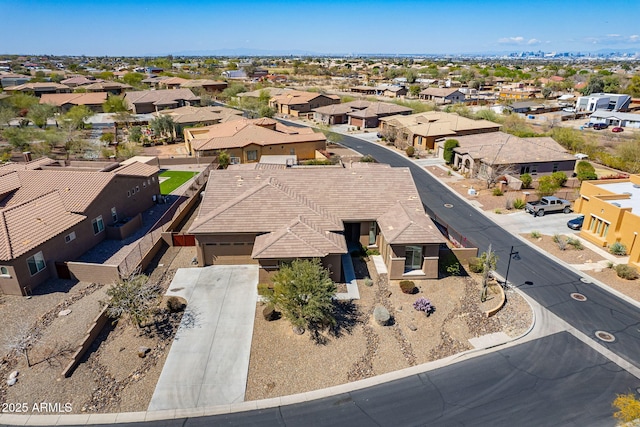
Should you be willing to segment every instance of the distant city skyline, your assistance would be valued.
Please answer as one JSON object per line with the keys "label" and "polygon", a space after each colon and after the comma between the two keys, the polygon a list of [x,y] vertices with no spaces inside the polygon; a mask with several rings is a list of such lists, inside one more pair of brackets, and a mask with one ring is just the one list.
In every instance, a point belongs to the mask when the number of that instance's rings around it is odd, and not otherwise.
{"label": "distant city skyline", "polygon": [[0,28],[0,54],[119,56],[139,56],[229,50],[304,52],[316,54],[461,54],[528,51],[591,52],[603,49],[640,51],[640,28],[636,22],[640,12],[640,0],[619,0],[610,9],[600,1],[590,0],[574,1],[540,0],[536,2],[448,0],[290,1],[202,1],[182,2],[162,0],[126,0],[97,2],[66,0],[54,2],[17,0],[3,4],[4,19]]}

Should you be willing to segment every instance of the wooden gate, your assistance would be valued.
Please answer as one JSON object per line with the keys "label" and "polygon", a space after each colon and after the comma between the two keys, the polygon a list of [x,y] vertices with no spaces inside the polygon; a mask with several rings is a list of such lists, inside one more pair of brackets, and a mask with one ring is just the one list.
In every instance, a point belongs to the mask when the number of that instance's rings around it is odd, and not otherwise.
{"label": "wooden gate", "polygon": [[191,246],[195,246],[195,237],[194,235],[186,234],[173,234],[172,236],[173,246],[184,247]]}

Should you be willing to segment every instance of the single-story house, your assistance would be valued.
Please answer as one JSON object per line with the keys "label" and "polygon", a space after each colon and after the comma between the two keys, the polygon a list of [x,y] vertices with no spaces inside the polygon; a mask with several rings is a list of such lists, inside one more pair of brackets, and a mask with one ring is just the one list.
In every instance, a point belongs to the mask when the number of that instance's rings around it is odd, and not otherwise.
{"label": "single-story house", "polygon": [[194,88],[201,88],[205,91],[210,93],[222,91],[228,87],[228,83],[223,81],[219,81],[208,79],[192,79],[194,80],[189,80],[181,85],[180,87],[189,89]]}
{"label": "single-story house", "polygon": [[8,87],[17,86],[27,83],[31,80],[31,77],[26,75],[13,73],[0,73],[0,86],[4,88]]}
{"label": "single-story house", "polygon": [[189,89],[165,89],[163,90],[129,91],[125,93],[125,100],[134,114],[150,113],[165,109],[172,109],[182,107],[186,105],[197,106],[200,102],[200,97],[195,96]]}
{"label": "single-story house", "polygon": [[[575,167],[576,158],[550,137],[540,137],[522,138],[502,132],[494,132],[490,133],[454,137],[460,145],[454,149],[454,157],[453,164],[461,173],[476,176],[480,174],[490,174],[493,168],[512,165],[512,174],[519,175],[527,173],[535,177],[541,175],[548,175],[554,172],[564,172],[570,177]],[[444,141],[438,143],[438,153],[441,158],[444,151]]]}
{"label": "single-story house", "polygon": [[115,227],[151,207],[159,194],[158,167],[135,162],[109,170],[80,171],[62,167],[54,160],[43,158],[25,164],[9,163],[0,167],[0,282],[0,290],[5,294],[28,295],[49,277],[58,277],[66,270],[61,264],[76,259],[97,244],[106,239],[111,227]]}
{"label": "single-story house", "polygon": [[459,90],[454,88],[428,88],[423,90],[419,94],[419,99],[435,102],[437,104],[448,104],[461,103],[465,102],[465,94]]}
{"label": "single-story house", "polygon": [[163,115],[167,115],[171,117],[175,123],[181,126],[207,126],[228,121],[237,120],[241,120],[243,115],[242,111],[225,107],[217,106],[200,107],[188,106],[184,106],[176,109],[164,110],[152,113],[156,117]]}
{"label": "single-story house", "polygon": [[40,97],[44,94],[65,93],[69,93],[72,91],[71,88],[65,85],[51,82],[39,82],[37,83],[26,83],[15,86],[7,87],[3,88],[5,92],[10,93],[20,92],[25,93],[32,94],[37,97]]}
{"label": "single-story house", "polygon": [[314,120],[328,125],[341,124],[347,124],[364,128],[373,128],[378,127],[379,119],[385,117],[396,115],[406,115],[411,114],[413,109],[390,103],[374,102],[359,100],[344,103],[331,105],[314,109]]}
{"label": "single-story house", "polygon": [[605,123],[612,126],[616,126],[634,128],[640,128],[640,114],[634,113],[625,113],[617,111],[601,110],[596,110],[589,116],[589,121],[593,123]]}
{"label": "single-story house", "polygon": [[340,103],[340,97],[333,95],[325,95],[320,93],[292,90],[280,95],[273,96],[269,101],[269,106],[273,107],[278,113],[295,116],[305,115],[315,109],[324,106]]}
{"label": "single-story house", "polygon": [[82,86],[82,88],[89,92],[105,92],[109,93],[113,95],[119,95],[127,90],[133,88],[130,85],[118,82],[108,81],[101,81],[90,84]]}
{"label": "single-story house", "polygon": [[246,119],[236,120],[204,127],[184,129],[185,146],[189,154],[202,157],[216,155],[221,151],[226,151],[231,156],[231,163],[249,163],[258,162],[262,155],[295,155],[300,160],[308,160],[318,158],[325,158],[318,152],[326,150],[326,138],[324,134],[307,127],[297,127],[287,126],[270,118],[261,118],[259,119]]}
{"label": "single-story house", "polygon": [[380,129],[384,132],[395,133],[397,138],[403,139],[409,144],[420,150],[432,150],[436,148],[436,142],[448,138],[466,135],[495,132],[499,131],[500,125],[486,120],[475,120],[463,117],[457,114],[433,111],[404,116],[400,115],[380,118]]}
{"label": "single-story house", "polygon": [[408,168],[394,168],[380,164],[364,164],[359,162],[343,167],[293,168],[266,169],[262,168],[234,168],[212,171],[196,218],[189,230],[195,237],[199,266],[223,264],[258,264],[260,282],[268,282],[281,263],[296,259],[319,258],[324,266],[328,268],[334,281],[342,281],[342,256],[350,256],[349,251],[362,246],[379,250],[388,269],[390,279],[415,278],[438,278],[439,247],[446,240],[425,212],[410,172]]}
{"label": "single-story house", "polygon": [[84,105],[96,113],[101,113],[103,110],[102,104],[107,100],[107,92],[97,92],[95,93],[74,93],[52,94],[43,94],[40,99],[39,103],[54,105],[60,108],[63,113],[64,113],[74,106]]}

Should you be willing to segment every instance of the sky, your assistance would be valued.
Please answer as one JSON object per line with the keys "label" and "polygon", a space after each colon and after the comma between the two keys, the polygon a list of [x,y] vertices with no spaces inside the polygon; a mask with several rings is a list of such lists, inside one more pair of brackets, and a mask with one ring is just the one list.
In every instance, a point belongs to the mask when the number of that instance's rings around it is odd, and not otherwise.
{"label": "sky", "polygon": [[318,54],[354,54],[375,53],[398,54],[447,54],[530,51],[561,52],[593,52],[602,49],[633,49],[640,52],[640,0],[618,0],[607,3],[600,0],[544,0],[528,1],[506,0],[382,0],[228,1],[181,1],[177,0],[93,1],[62,0],[50,1],[0,0],[0,54],[119,56],[140,56],[213,51],[221,49],[245,49],[271,51],[303,51]]}

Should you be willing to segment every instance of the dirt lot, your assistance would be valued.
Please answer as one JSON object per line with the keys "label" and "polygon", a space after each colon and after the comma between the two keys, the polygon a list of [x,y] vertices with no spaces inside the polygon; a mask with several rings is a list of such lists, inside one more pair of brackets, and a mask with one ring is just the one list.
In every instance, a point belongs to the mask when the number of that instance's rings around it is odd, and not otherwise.
{"label": "dirt lot", "polygon": [[[141,330],[128,323],[122,322],[106,327],[70,378],[62,378],[60,374],[69,361],[71,354],[102,307],[101,302],[106,299],[106,287],[102,285],[54,280],[37,289],[38,294],[29,299],[17,296],[5,296],[0,306],[0,313],[4,318],[2,342],[5,356],[0,365],[0,376],[5,379],[14,369],[19,372],[17,383],[9,388],[4,379],[0,385],[0,401],[26,403],[30,414],[34,404],[45,402],[69,404],[72,413],[143,411],[147,408],[181,317],[181,313],[168,314],[163,304],[154,324]],[[151,275],[151,279],[159,282],[165,290],[177,268],[190,266],[194,248],[169,249],[155,260],[156,268]],[[12,342],[20,331],[26,332],[32,343],[28,351],[30,368],[23,355],[6,351],[6,345]],[[151,350],[143,359],[138,356],[139,347],[147,347]],[[69,315],[61,316],[57,314],[66,309],[72,310]]]}
{"label": "dirt lot", "polygon": [[[326,333],[326,343],[316,344],[307,333],[296,336],[286,318],[268,322],[262,316],[262,304],[257,304],[246,397],[247,401],[303,392],[336,385],[436,360],[472,348],[468,339],[501,330],[513,338],[528,329],[532,319],[529,305],[515,291],[508,291],[507,304],[495,317],[487,318],[481,312],[497,304],[496,293],[491,293],[486,303],[480,303],[480,285],[471,277],[450,276],[440,279],[415,281],[420,291],[415,295],[402,294],[397,281],[388,281],[385,275],[378,277],[371,263],[356,265],[358,277],[371,276],[375,285],[367,288],[362,280],[358,280],[361,298],[351,303],[341,303],[339,328],[333,333]],[[388,309],[393,319],[392,326],[380,326],[373,320],[372,313],[376,305],[382,305]],[[412,308],[412,304],[418,297],[426,297],[435,305],[436,311],[428,317]]]}

